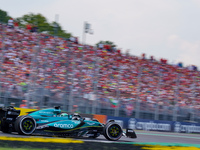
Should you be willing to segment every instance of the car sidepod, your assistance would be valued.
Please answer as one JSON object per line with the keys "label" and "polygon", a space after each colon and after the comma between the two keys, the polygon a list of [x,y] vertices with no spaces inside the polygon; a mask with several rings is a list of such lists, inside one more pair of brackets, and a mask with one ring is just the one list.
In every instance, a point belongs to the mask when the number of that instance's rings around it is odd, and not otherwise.
{"label": "car sidepod", "polygon": [[59,120],[61,121],[57,121],[50,123],[45,124],[43,125],[39,125],[36,129],[38,130],[36,131],[41,131],[41,130],[45,132],[46,133],[52,133],[55,135],[71,136],[80,137],[84,137],[82,136],[88,137],[95,138],[99,136],[102,133],[103,129],[103,125],[100,123],[95,121],[79,120]]}
{"label": "car sidepod", "polygon": [[51,130],[52,131],[58,131],[65,132],[73,130],[74,132],[74,130],[78,130],[86,128],[88,129],[91,128],[95,128],[102,127],[102,125],[100,123],[92,121],[88,121],[76,120],[58,120],[60,121],[55,121],[51,123],[48,123],[44,125],[36,127],[38,128],[36,129],[42,129],[47,131]]}

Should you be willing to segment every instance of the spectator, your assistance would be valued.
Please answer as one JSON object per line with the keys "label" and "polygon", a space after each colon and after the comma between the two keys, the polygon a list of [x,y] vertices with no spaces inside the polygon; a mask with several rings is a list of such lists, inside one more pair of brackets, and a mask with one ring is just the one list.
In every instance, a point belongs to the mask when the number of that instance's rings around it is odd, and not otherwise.
{"label": "spectator", "polygon": [[183,66],[182,62],[179,62],[178,65],[178,67],[182,68]]}
{"label": "spectator", "polygon": [[27,30],[31,31],[32,27],[32,25],[31,24],[27,24],[26,27]]}
{"label": "spectator", "polygon": [[14,27],[18,29],[19,25],[18,21],[14,21]]}
{"label": "spectator", "polygon": [[35,25],[31,26],[31,27],[30,31],[33,32],[37,32],[38,31],[38,27]]}
{"label": "spectator", "polygon": [[72,113],[78,113],[78,105],[73,105]]}
{"label": "spectator", "polygon": [[28,108],[27,104],[27,100],[22,100],[22,104],[20,104],[20,108]]}
{"label": "spectator", "polygon": [[14,28],[14,23],[13,18],[10,18],[8,21],[8,27],[10,28]]}

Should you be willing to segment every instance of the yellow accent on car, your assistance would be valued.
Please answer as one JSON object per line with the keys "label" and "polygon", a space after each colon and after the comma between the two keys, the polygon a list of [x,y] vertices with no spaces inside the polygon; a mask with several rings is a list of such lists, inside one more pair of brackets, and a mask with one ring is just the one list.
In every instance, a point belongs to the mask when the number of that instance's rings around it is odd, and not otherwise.
{"label": "yellow accent on car", "polygon": [[30,112],[38,110],[36,109],[21,108],[17,108],[15,107],[16,110],[20,110],[20,116],[23,115],[27,115],[29,111]]}

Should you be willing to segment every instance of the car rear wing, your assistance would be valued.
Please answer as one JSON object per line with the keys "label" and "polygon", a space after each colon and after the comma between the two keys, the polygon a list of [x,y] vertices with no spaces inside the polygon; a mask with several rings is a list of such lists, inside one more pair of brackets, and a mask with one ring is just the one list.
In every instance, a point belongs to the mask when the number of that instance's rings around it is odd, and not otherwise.
{"label": "car rear wing", "polygon": [[4,119],[2,120],[4,120],[8,118],[13,118],[9,120],[15,120],[20,114],[20,110],[13,109],[15,108],[11,106],[7,106],[9,107],[0,107],[0,120]]}

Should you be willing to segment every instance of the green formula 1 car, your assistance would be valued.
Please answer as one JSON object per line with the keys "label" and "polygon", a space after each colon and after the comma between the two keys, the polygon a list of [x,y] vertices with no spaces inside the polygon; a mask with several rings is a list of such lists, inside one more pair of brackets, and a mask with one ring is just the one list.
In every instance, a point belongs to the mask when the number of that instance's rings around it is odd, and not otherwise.
{"label": "green formula 1 car", "polygon": [[94,119],[90,120],[86,120],[86,119],[77,114],[68,115],[67,113],[62,113],[59,107],[52,108],[35,111],[23,116],[19,116],[21,110],[17,110],[12,107],[6,107],[0,108],[0,130],[5,133],[17,132],[18,134],[25,135],[47,135],[69,137],[84,137],[95,138],[103,134],[106,139],[115,141],[120,139],[123,136],[131,138],[135,138],[137,137],[135,133],[132,129],[126,129],[126,133],[124,133],[122,127],[117,123],[113,120],[111,120],[105,124],[100,123],[98,120]]}

